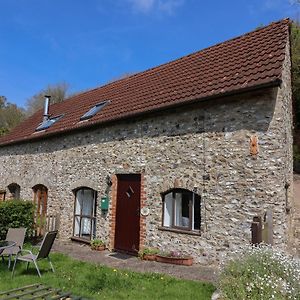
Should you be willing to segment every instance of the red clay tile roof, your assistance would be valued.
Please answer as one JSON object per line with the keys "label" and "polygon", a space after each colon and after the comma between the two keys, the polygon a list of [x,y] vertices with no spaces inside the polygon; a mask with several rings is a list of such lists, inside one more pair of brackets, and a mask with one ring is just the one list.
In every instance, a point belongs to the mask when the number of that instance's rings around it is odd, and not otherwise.
{"label": "red clay tile roof", "polygon": [[[279,85],[282,71],[282,66],[285,55],[285,48],[288,38],[289,20],[285,19],[271,24],[267,26],[244,35],[216,45],[173,61],[89,91],[76,95],[61,103],[50,105],[50,115],[55,116],[64,114],[63,118],[45,131],[36,133],[35,129],[41,121],[43,112],[39,111],[14,129],[11,133],[0,139],[0,145],[8,144],[40,138],[97,124],[129,117],[140,114],[177,105],[198,101],[229,93],[242,91],[266,85]],[[108,99],[111,102],[92,118],[84,122],[79,122],[81,116],[96,104]]]}

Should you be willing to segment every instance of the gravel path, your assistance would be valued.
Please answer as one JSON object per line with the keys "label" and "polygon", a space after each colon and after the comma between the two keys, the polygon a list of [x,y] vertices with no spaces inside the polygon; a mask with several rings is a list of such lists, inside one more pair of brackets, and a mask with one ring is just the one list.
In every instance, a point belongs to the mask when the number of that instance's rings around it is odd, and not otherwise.
{"label": "gravel path", "polygon": [[184,279],[195,280],[210,282],[215,282],[217,277],[216,268],[204,266],[197,264],[190,266],[183,266],[147,261],[143,261],[138,258],[124,254],[110,252],[106,250],[100,252],[91,250],[89,246],[84,244],[81,244],[69,241],[62,241],[56,240],[52,251],[64,253],[78,260],[99,264],[118,269],[125,269],[140,272],[149,272],[166,274],[175,277]]}

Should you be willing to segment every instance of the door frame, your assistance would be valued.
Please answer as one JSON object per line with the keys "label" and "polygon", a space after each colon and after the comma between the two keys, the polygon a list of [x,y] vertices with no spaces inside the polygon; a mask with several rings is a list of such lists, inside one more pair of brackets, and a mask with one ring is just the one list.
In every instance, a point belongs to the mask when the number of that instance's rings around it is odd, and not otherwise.
{"label": "door frame", "polygon": [[[111,203],[110,210],[111,214],[110,223],[110,236],[109,249],[114,251],[115,247],[115,239],[116,219],[116,212],[117,198],[118,180],[117,175],[140,175],[140,189],[141,187],[140,194],[140,211],[145,205],[146,196],[145,193],[145,176],[143,172],[139,173],[127,173],[126,172],[122,173],[114,174],[111,179],[112,183],[111,192]],[[140,213],[140,218],[139,243],[139,249],[143,248],[145,244],[146,232],[146,217],[141,214]]]}

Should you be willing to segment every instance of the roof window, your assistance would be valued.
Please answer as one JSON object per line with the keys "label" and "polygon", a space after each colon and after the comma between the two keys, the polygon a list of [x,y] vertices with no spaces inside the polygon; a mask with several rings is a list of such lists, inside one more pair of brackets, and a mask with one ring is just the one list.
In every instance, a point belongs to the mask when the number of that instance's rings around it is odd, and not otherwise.
{"label": "roof window", "polygon": [[60,119],[64,116],[62,115],[54,117],[53,117],[46,120],[39,124],[39,125],[36,129],[36,131],[39,131],[47,129],[50,127]]}
{"label": "roof window", "polygon": [[103,102],[102,102],[98,104],[97,104],[88,111],[83,115],[80,118],[81,122],[83,120],[85,120],[92,118],[95,115],[105,106],[109,103],[109,101],[105,101]]}

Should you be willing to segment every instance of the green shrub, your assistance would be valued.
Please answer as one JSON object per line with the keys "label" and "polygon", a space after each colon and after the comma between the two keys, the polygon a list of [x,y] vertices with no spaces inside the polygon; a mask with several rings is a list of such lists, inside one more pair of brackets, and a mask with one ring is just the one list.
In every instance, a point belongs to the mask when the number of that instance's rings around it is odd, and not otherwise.
{"label": "green shrub", "polygon": [[235,253],[233,258],[228,261],[224,266],[220,276],[219,286],[223,299],[237,300],[250,299],[256,300],[283,299],[300,299],[300,262],[286,255],[282,252],[265,245],[257,247],[249,247]]}
{"label": "green shrub", "polygon": [[34,222],[33,218],[34,206],[31,201],[13,200],[8,201],[0,202],[0,238],[5,239],[8,228],[16,228],[23,227],[27,228],[26,235],[28,237],[32,235],[33,229],[33,222]]}

